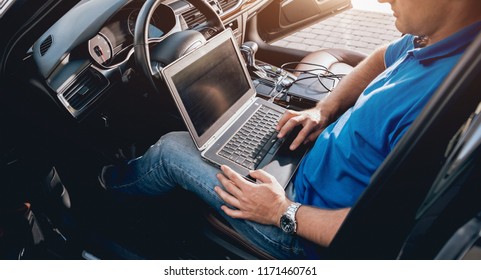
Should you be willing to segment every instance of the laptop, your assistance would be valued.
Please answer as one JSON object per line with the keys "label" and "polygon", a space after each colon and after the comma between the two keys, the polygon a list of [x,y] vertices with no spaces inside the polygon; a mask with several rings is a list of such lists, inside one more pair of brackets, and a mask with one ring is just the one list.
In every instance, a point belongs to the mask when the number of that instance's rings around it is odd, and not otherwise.
{"label": "laptop", "polygon": [[[286,109],[266,100],[256,97],[256,91],[245,65],[236,41],[229,28],[214,37],[201,47],[185,55],[162,69],[161,74],[169,89],[192,138],[204,159],[216,166],[226,165],[250,180],[249,171],[261,168],[273,175],[282,186],[286,187],[296,170],[300,161],[308,148],[303,147],[291,152],[288,147],[298,133],[294,131],[284,139],[278,139],[275,126]],[[255,147],[259,142],[263,147]]]}

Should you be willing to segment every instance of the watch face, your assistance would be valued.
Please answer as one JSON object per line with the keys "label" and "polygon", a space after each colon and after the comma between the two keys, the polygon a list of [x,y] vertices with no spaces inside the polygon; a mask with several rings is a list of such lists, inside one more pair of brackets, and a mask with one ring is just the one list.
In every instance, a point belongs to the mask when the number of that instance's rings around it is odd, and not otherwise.
{"label": "watch face", "polygon": [[292,233],[294,232],[294,228],[295,226],[294,221],[287,216],[283,215],[285,216],[282,216],[280,222],[280,226],[283,231],[287,233]]}

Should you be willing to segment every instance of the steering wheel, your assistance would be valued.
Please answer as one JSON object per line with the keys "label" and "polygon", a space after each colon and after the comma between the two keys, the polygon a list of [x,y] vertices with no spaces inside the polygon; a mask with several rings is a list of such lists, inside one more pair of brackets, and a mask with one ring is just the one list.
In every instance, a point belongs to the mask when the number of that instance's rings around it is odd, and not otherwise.
{"label": "steering wheel", "polygon": [[[157,88],[155,80],[160,78],[160,69],[167,64],[184,54],[200,46],[205,43],[205,38],[200,32],[192,30],[187,30],[174,33],[166,37],[150,51],[148,43],[148,34],[149,24],[156,8],[161,4],[162,0],[146,0],[137,17],[134,33],[134,56],[137,66],[148,80],[154,89],[157,91]],[[207,23],[206,27],[217,33],[225,29],[221,19],[208,3],[203,0],[187,0],[205,16]]]}

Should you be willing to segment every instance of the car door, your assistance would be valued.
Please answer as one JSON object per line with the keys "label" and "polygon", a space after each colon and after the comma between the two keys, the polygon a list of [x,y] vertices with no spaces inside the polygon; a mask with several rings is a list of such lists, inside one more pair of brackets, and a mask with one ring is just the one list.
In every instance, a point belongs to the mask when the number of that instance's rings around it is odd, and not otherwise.
{"label": "car door", "polygon": [[280,38],[310,25],[328,17],[348,9],[352,7],[351,0],[275,0],[260,12],[257,18],[258,22],[258,32],[265,41],[269,42]]}

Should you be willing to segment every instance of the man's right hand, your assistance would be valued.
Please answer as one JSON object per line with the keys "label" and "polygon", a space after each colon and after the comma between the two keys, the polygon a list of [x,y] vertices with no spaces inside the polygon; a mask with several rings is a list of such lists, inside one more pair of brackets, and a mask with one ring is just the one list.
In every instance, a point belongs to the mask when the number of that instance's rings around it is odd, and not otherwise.
{"label": "man's right hand", "polygon": [[284,137],[298,125],[302,125],[303,127],[299,132],[297,136],[293,141],[290,146],[290,150],[294,150],[302,144],[314,141],[328,124],[327,118],[321,115],[321,111],[318,107],[302,111],[297,111],[287,110],[279,121],[279,122],[275,130],[279,131],[278,136],[280,138]]}

